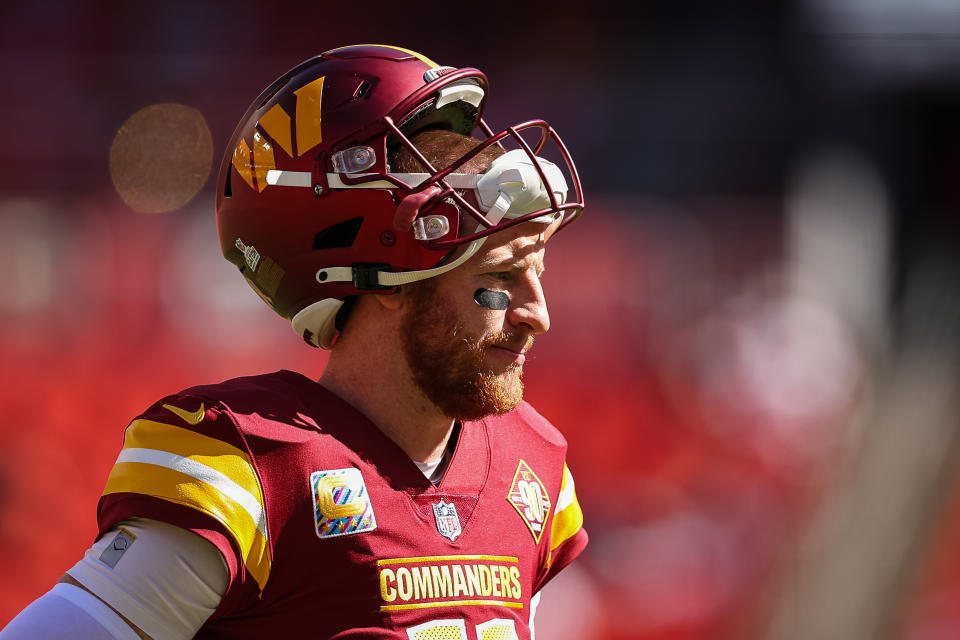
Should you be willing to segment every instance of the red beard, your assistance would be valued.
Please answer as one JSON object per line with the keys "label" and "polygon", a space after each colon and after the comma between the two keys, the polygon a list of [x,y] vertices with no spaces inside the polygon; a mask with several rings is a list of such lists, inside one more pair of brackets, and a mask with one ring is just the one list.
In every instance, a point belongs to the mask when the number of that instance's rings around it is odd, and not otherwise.
{"label": "red beard", "polygon": [[405,356],[415,382],[429,400],[449,417],[459,420],[475,420],[491,414],[504,414],[515,408],[523,398],[522,365],[512,364],[497,372],[484,362],[488,349],[499,346],[516,351],[529,349],[533,342],[533,336],[519,333],[500,332],[479,338],[468,335],[451,305],[436,293],[436,283],[426,280],[413,285],[409,292],[411,303],[402,325]]}

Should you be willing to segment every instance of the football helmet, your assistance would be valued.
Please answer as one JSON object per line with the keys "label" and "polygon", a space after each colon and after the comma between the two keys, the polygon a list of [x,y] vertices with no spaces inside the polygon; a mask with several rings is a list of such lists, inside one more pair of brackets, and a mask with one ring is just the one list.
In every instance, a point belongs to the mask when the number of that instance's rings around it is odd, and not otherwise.
{"label": "football helmet", "polygon": [[[329,348],[336,336],[334,318],[346,297],[371,293],[389,293],[405,283],[438,275],[465,262],[491,233],[530,220],[568,224],[584,209],[581,185],[570,154],[554,130],[544,120],[531,120],[494,132],[481,118],[488,95],[488,79],[477,69],[440,66],[417,52],[386,45],[356,45],[331,50],[302,62],[271,84],[249,107],[230,140],[220,169],[216,205],[219,238],[224,256],[238,267],[252,288],[311,345]],[[433,167],[410,140],[418,131],[439,128],[478,138],[479,144],[445,167]],[[401,145],[424,166],[424,173],[392,173],[388,158]],[[459,173],[458,169],[492,144],[504,149],[483,174]],[[556,162],[540,156],[548,151]]]}

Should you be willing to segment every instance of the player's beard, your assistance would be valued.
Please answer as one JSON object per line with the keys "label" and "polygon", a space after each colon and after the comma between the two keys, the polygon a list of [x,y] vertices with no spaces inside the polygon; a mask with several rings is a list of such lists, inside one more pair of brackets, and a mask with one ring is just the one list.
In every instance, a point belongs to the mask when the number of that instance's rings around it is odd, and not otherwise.
{"label": "player's beard", "polygon": [[405,356],[415,383],[431,402],[448,416],[460,420],[475,420],[491,414],[504,414],[515,408],[523,398],[522,365],[509,364],[504,370],[496,371],[485,363],[485,356],[489,348],[499,344],[515,350],[529,349],[533,341],[532,337],[502,332],[480,337],[468,335],[453,308],[444,297],[436,295],[436,285],[429,280],[420,282],[410,289],[411,304],[403,321],[403,337]]}

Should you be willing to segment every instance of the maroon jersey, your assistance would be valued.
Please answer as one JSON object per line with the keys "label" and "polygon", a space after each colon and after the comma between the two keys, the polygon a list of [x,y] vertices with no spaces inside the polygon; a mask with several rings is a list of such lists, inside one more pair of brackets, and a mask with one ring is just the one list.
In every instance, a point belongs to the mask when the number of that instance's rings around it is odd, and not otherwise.
{"label": "maroon jersey", "polygon": [[583,550],[587,540],[572,478],[565,462],[566,442],[558,431],[525,402],[508,414],[462,424],[449,465],[439,486],[430,482],[403,451],[355,409],[317,383],[290,371],[279,372],[190,389],[161,400],[131,423],[97,510],[101,534],[124,519],[143,516],[187,528],[213,543],[224,556],[231,576],[221,605],[195,637],[232,638],[296,637],[303,632],[314,638],[527,639],[530,597]]}

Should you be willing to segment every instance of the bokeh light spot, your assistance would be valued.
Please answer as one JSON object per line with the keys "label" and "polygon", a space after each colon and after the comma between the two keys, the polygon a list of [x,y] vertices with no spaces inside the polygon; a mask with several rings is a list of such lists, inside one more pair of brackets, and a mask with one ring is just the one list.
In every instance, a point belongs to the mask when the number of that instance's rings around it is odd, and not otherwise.
{"label": "bokeh light spot", "polygon": [[180,208],[196,196],[206,181],[211,169],[213,157],[212,137],[203,115],[195,108],[183,104],[166,103],[147,106],[133,114],[120,128],[110,146],[109,169],[113,184],[124,202],[133,209],[142,213],[160,213]]}

